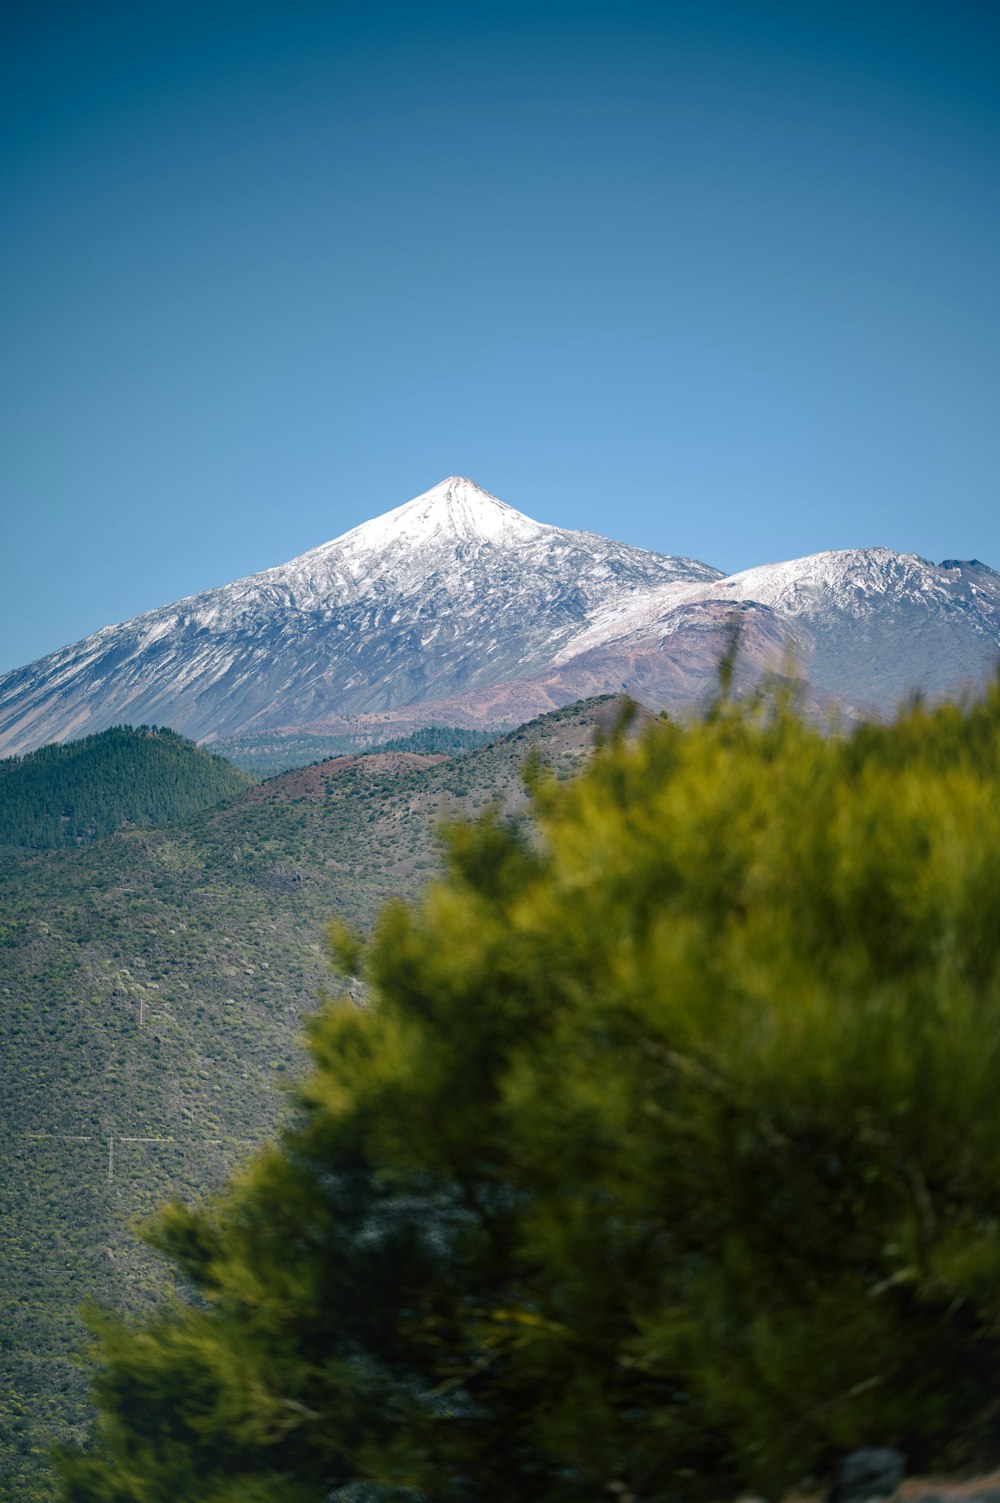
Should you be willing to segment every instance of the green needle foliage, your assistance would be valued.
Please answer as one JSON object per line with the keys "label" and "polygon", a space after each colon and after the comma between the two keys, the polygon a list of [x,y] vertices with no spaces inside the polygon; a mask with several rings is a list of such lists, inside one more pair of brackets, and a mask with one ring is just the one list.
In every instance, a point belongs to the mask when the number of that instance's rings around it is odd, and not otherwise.
{"label": "green needle foliage", "polygon": [[448,872],[416,905],[387,907],[368,946],[335,936],[342,966],[366,971],[375,999],[371,1007],[328,1006],[311,1027],[312,1073],[299,1085],[293,1126],[207,1206],[167,1208],[149,1235],[189,1279],[193,1295],[139,1329],[104,1327],[95,1449],[62,1458],[63,1496],[72,1503],[302,1503],[337,1498],[572,1502],[631,1496],[644,1502],[718,1497],[744,1486],[777,1492],[825,1468],[836,1452],[864,1442],[900,1445],[914,1466],[1000,1460],[996,1375],[1000,1360],[1000,687],[975,708],[910,709],[895,724],[824,738],[781,709],[751,715],[726,707],[690,730],[659,723],[633,745],[616,739],[575,782],[538,779],[534,838],[489,817],[450,831]]}

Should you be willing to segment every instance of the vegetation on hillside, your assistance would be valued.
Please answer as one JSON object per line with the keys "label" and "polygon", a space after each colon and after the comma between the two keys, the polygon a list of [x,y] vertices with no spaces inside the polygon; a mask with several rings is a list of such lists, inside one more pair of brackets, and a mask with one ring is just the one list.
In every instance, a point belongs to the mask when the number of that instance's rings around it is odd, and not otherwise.
{"label": "vegetation on hillside", "polygon": [[497,730],[481,731],[457,727],[435,725],[421,728],[405,736],[396,737],[372,747],[372,751],[382,752],[393,751],[460,756],[485,745],[501,734]]}
{"label": "vegetation on hillside", "polygon": [[170,729],[142,726],[136,729],[123,725],[69,743],[48,745],[26,755],[0,760],[0,844],[41,848],[76,846],[107,836],[126,826],[155,826],[170,823],[243,792],[254,780],[222,759],[212,755]]}
{"label": "vegetation on hillside", "polygon": [[309,1027],[312,1069],[298,1088],[295,1120],[226,1189],[196,1209],[172,1204],[148,1233],[194,1291],[138,1327],[103,1326],[96,1449],[66,1455],[61,1466],[67,1503],[173,1503],[177,1498],[292,1503],[351,1497],[504,1503],[721,1497],[747,1485],[775,1495],[859,1442],[896,1443],[915,1465],[1000,1459],[994,1378],[1000,1362],[1000,685],[975,708],[910,709],[894,724],[825,739],[782,711],[752,716],[724,707],[701,726],[654,725],[633,747],[617,741],[576,781],[537,776],[537,840],[492,814],[450,831],[447,873],[415,904],[390,903],[367,946],[340,928],[334,937],[341,966],[369,978],[372,1006],[328,1005]]}
{"label": "vegetation on hillside", "polygon": [[502,730],[479,731],[447,726],[430,726],[406,735],[383,741],[373,729],[364,734],[327,735],[298,733],[283,735],[272,732],[259,732],[221,740],[212,748],[236,766],[260,778],[267,778],[326,759],[361,753],[391,751],[461,755],[484,745],[503,734]]}
{"label": "vegetation on hillside", "polygon": [[252,788],[241,796],[169,827],[124,830],[103,841],[63,850],[0,849],[0,1307],[0,1495],[24,1503],[53,1496],[46,1456],[54,1440],[82,1435],[90,1406],[78,1357],[85,1340],[78,1309],[94,1299],[132,1317],[148,1309],[163,1281],[163,1264],[132,1234],[131,1224],[171,1196],[193,1197],[216,1186],[249,1145],[274,1133],[284,1102],[283,1084],[302,1068],[301,1019],[330,981],[325,955],[327,923],[334,912],[364,930],[389,898],[413,896],[440,865],[439,820],[501,803],[511,811],[525,808],[522,761],[534,749],[565,779],[590,755],[596,721],[614,713],[614,705],[597,702],[560,710],[461,758],[423,767],[404,757],[327,764]]}

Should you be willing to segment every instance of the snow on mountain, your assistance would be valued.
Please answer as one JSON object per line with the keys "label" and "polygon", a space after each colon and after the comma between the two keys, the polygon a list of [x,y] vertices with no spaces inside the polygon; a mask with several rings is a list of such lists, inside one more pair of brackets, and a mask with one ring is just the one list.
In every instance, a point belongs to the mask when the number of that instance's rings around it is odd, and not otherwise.
{"label": "snow on mountain", "polygon": [[531,674],[545,667],[566,640],[607,603],[634,599],[666,581],[711,582],[721,573],[693,560],[662,556],[586,533],[549,526],[528,518],[464,477],[449,477],[427,493],[287,563],[107,628],[0,678],[0,748],[8,753],[102,729],[119,721],[162,723],[199,738],[381,710],[444,698]]}
{"label": "snow on mountain", "polygon": [[947,560],[938,566],[915,555],[879,548],[827,552],[754,568],[708,583],[671,582],[653,590],[640,600],[608,603],[560,649],[553,660],[560,669],[595,658],[683,651],[675,639],[688,638],[697,626],[719,621],[727,606],[733,620],[738,612],[745,631],[752,618],[762,665],[798,671],[818,691],[859,709],[887,711],[912,692],[939,695],[977,689],[996,670],[1000,649],[1000,574],[977,560]]}
{"label": "snow on mountain", "polygon": [[[825,552],[753,568],[708,583],[676,581],[653,590],[638,601],[614,602],[598,611],[590,623],[561,649],[555,661],[562,662],[582,651],[646,631],[673,632],[678,606],[699,601],[753,601],[788,619],[830,616],[831,611],[857,617],[905,603],[929,609],[955,599],[956,572],[971,565],[936,566],[914,555],[902,555],[885,548]],[[986,592],[971,584],[969,599],[993,597],[988,577],[1000,585],[1000,577],[986,569]]]}
{"label": "snow on mountain", "polygon": [[422,495],[289,562],[110,627],[0,678],[0,750],[9,754],[125,721],[165,724],[202,739],[365,716],[478,723],[504,705],[532,712],[588,694],[628,690],[654,708],[695,706],[714,691],[718,661],[737,615],[741,624],[740,685],[748,687],[767,669],[797,672],[811,683],[811,705],[821,708],[833,698],[850,709],[887,711],[914,689],[937,696],[977,687],[994,671],[1000,646],[1000,574],[975,560],[934,563],[884,548],[826,552],[729,575],[693,560],[656,554],[598,536],[535,522],[464,477],[450,477]]}
{"label": "snow on mountain", "polygon": [[513,542],[536,538],[547,529],[466,478],[453,476],[446,479],[427,492],[379,517],[360,525],[334,542],[314,551],[324,555],[332,549],[352,557],[384,556],[389,549],[411,543],[423,544],[435,538],[442,538],[449,542]]}
{"label": "snow on mountain", "polygon": [[910,605],[926,610],[946,607],[957,600],[996,599],[1000,576],[977,561],[950,561],[938,566],[914,554],[900,554],[883,547],[825,552],[798,559],[749,569],[718,582],[712,593],[717,598],[752,599],[791,617],[824,615],[832,609],[857,619],[883,609],[888,603],[896,607]]}

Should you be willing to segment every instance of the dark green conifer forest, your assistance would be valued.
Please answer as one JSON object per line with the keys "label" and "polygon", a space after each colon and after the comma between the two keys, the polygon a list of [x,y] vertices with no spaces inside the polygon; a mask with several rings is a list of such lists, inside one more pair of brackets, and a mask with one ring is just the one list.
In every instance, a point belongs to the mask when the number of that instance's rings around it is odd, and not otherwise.
{"label": "dark green conifer forest", "polygon": [[311,1063],[282,1136],[200,1206],[169,1205],[147,1231],[189,1288],[136,1326],[100,1325],[97,1431],[60,1463],[65,1503],[308,1503],[346,1499],[575,1503],[627,1495],[645,1503],[720,1498],[750,1487],[773,1497],[823,1475],[836,1454],[863,1442],[899,1445],[913,1468],[1000,1461],[996,1387],[1000,1351],[1000,686],[981,705],[910,709],[894,723],[823,737],[780,707],[748,713],[726,705],[690,729],[660,722],[631,744],[615,737],[579,779],[535,775],[533,834],[490,813],[450,829],[446,873],[416,901],[389,903],[367,942],[338,927],[332,941],[342,970],[368,978],[367,1003],[329,1002],[309,1026]]}
{"label": "dark green conifer forest", "polygon": [[236,795],[252,785],[253,779],[170,729],[145,726],[135,729],[125,724],[66,744],[51,744],[27,755],[0,760],[0,844],[40,848],[74,847],[106,836],[128,825],[151,826],[167,824]]}

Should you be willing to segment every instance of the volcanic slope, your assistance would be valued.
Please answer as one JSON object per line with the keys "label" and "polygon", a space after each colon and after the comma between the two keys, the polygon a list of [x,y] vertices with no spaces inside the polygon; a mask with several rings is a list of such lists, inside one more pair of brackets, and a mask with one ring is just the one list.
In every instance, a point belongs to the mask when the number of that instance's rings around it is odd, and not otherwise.
{"label": "volcanic slope", "polygon": [[698,690],[710,697],[725,623],[739,622],[745,685],[769,670],[788,671],[808,682],[814,712],[825,713],[835,706],[848,712],[887,713],[915,691],[934,698],[978,691],[996,671],[1000,652],[1000,574],[978,560],[946,560],[940,564],[882,547],[823,553],[748,570],[707,584],[670,584],[651,591],[643,600],[605,607],[558,651],[552,669],[542,679],[553,698],[591,693],[615,672],[635,696],[654,706],[678,705]]}
{"label": "volcanic slope", "polygon": [[386,898],[413,895],[438,866],[440,819],[498,803],[514,814],[526,807],[520,768],[535,747],[557,776],[569,776],[590,753],[595,733],[618,715],[619,702],[606,700],[561,710],[457,759],[400,752],[341,758],[284,775],[172,828],[125,831],[77,850],[0,850],[0,991],[0,1112],[0,1298],[6,1313],[0,1328],[0,1496],[49,1498],[52,1484],[41,1458],[56,1439],[80,1432],[87,1410],[84,1379],[73,1361],[86,1340],[76,1311],[88,1299],[126,1310],[145,1307],[162,1279],[157,1263],[128,1228],[172,1194],[188,1197],[217,1184],[240,1153],[273,1130],[281,1109],[281,1084],[302,1064],[299,1024],[330,980],[325,961],[325,926],[334,915],[365,928]]}
{"label": "volcanic slope", "polygon": [[[99,730],[121,720],[157,722],[201,740],[412,706],[484,689],[546,668],[560,648],[604,607],[633,600],[668,582],[712,583],[721,572],[689,559],[664,556],[586,533],[536,523],[464,477],[451,477],[409,502],[288,563],[107,628],[0,678],[0,750],[17,751]],[[514,723],[526,717],[504,714],[492,721]]]}

